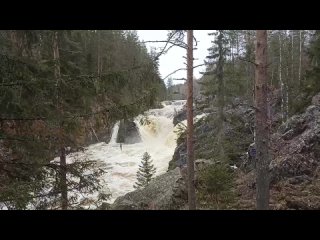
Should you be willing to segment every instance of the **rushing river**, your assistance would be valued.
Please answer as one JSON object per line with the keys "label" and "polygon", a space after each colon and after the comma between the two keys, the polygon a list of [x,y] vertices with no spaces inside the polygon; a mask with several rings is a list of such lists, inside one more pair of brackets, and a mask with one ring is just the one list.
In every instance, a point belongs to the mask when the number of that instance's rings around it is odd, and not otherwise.
{"label": "rushing river", "polygon": [[[112,203],[116,198],[134,190],[133,186],[136,181],[136,174],[144,152],[148,152],[151,156],[153,163],[156,168],[156,176],[167,171],[169,162],[172,158],[176,145],[176,140],[177,136],[173,122],[174,115],[182,109],[186,102],[185,100],[171,101],[162,102],[163,108],[159,109],[151,109],[144,114],[137,117],[134,120],[138,129],[142,141],[131,144],[122,144],[122,150],[120,144],[116,142],[119,126],[119,121],[114,126],[110,142],[108,144],[103,142],[91,145],[86,148],[84,152],[71,153],[67,157],[67,161],[70,162],[80,158],[97,161],[105,165],[107,173],[104,175],[104,179],[106,187],[105,191],[112,194],[109,203]],[[140,120],[146,116],[148,120],[148,124],[142,124]]]}

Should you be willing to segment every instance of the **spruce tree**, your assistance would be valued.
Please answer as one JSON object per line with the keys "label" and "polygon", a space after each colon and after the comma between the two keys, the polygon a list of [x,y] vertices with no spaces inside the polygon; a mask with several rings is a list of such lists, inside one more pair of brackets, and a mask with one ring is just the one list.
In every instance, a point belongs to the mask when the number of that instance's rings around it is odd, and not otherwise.
{"label": "spruce tree", "polygon": [[[220,156],[224,155],[223,143],[224,139],[224,123],[225,119],[224,112],[226,93],[226,87],[225,66],[227,61],[232,62],[232,59],[228,59],[227,56],[230,51],[228,39],[228,33],[230,36],[230,31],[224,30],[219,30],[210,34],[215,36],[215,40],[213,42],[213,46],[207,50],[209,50],[208,63],[206,75],[213,75],[204,82],[206,88],[206,92],[205,94],[211,98],[210,104],[212,108],[215,104],[218,108],[218,119],[219,130],[217,134],[217,138],[219,143],[219,147],[218,151]],[[231,79],[231,74],[229,74],[228,78]],[[214,101],[216,97],[218,101]]]}
{"label": "spruce tree", "polygon": [[148,152],[145,152],[142,158],[141,164],[137,173],[137,181],[134,186],[134,188],[138,189],[146,187],[149,184],[153,177],[156,171],[156,169],[152,163],[151,157]]}

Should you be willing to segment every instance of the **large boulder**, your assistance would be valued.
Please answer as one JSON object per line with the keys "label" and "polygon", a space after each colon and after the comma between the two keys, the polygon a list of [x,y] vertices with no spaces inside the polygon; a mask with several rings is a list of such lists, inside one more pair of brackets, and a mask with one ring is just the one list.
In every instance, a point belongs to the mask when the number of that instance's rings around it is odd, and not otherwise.
{"label": "large boulder", "polygon": [[[110,209],[115,210],[169,210],[186,209],[187,203],[188,194],[187,189],[187,166],[183,165],[180,169],[178,168],[171,170],[164,174],[159,176],[152,180],[148,186],[142,189],[139,189],[129,193],[116,199],[114,203],[110,207]],[[209,165],[214,163],[212,161],[205,159],[196,159],[195,162],[195,180],[196,188],[198,181],[199,171]]]}
{"label": "large boulder", "polygon": [[148,186],[142,189],[136,190],[118,198],[115,201],[111,206],[111,210],[131,210],[166,209],[182,209],[187,202],[187,191],[186,187],[185,182],[180,172],[179,168],[175,168],[175,169],[168,172],[153,179]]}
{"label": "large boulder", "polygon": [[139,130],[135,122],[130,120],[123,120],[121,121],[120,122],[119,129],[117,138],[117,142],[120,143],[131,144],[138,143],[142,141],[139,131]]}
{"label": "large boulder", "polygon": [[182,110],[175,114],[174,119],[173,117],[173,122],[174,126],[178,124],[178,123],[183,121],[187,119],[187,111],[185,106]]}

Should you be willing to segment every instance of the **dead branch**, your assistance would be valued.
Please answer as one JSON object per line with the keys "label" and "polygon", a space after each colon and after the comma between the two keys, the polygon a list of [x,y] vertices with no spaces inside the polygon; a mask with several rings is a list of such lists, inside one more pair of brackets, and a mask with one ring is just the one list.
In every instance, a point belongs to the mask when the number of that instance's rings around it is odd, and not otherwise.
{"label": "dead branch", "polygon": [[[169,74],[164,78],[162,79],[164,80],[175,73],[182,70],[188,70],[185,68],[182,68],[178,69]],[[206,65],[204,64],[200,64],[198,65],[193,67],[193,69],[197,68],[198,67]]]}

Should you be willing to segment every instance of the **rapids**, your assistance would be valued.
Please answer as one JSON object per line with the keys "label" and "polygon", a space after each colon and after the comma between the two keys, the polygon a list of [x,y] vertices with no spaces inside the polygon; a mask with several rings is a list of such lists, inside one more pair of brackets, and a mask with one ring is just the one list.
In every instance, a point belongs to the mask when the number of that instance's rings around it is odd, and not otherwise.
{"label": "rapids", "polygon": [[[176,147],[176,140],[177,136],[173,122],[173,117],[185,106],[186,100],[178,100],[176,101],[168,101],[162,102],[163,108],[159,109],[150,109],[142,115],[137,116],[134,121],[137,125],[142,142],[131,144],[122,144],[122,150],[116,141],[119,128],[119,121],[114,125],[110,142],[108,144],[103,142],[91,145],[86,148],[83,153],[81,152],[72,153],[67,156],[67,162],[71,162],[84,157],[89,160],[93,160],[105,165],[107,172],[104,177],[106,185],[105,191],[112,194],[109,203],[112,203],[116,198],[134,190],[133,186],[136,180],[136,174],[144,152],[148,152],[151,156],[153,163],[156,168],[156,176],[165,173],[168,168],[168,164],[171,159]],[[143,119],[147,119],[147,123],[143,124]]]}

